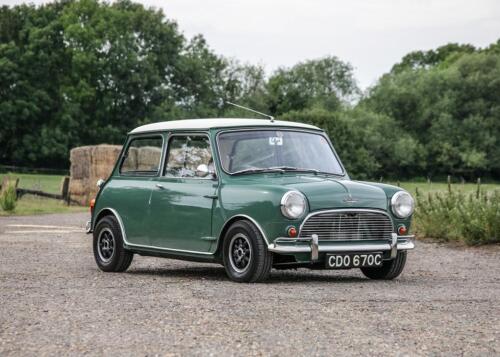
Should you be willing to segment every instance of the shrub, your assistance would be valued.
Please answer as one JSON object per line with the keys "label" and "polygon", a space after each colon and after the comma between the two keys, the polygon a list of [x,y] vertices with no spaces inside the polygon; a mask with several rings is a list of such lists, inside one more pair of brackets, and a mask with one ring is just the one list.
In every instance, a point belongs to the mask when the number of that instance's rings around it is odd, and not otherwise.
{"label": "shrub", "polygon": [[14,210],[16,206],[17,195],[16,192],[15,186],[9,184],[8,186],[0,196],[0,206],[1,206],[3,210],[10,212]]}
{"label": "shrub", "polygon": [[417,231],[421,236],[447,241],[460,241],[470,245],[475,245],[500,242],[500,191],[497,190],[489,193],[480,192],[468,194],[452,191],[445,193],[436,193],[423,196],[417,193],[417,207],[415,218]]}

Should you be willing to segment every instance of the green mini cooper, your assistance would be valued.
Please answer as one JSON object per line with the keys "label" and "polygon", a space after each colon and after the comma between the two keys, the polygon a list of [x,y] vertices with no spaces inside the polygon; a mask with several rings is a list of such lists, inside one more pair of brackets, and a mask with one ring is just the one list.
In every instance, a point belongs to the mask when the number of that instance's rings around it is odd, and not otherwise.
{"label": "green mini cooper", "polygon": [[257,282],[265,280],[269,275],[271,268],[284,269],[303,267],[318,269],[341,269],[360,268],[364,275],[373,279],[393,279],[401,273],[406,261],[407,251],[414,248],[413,236],[407,235],[415,203],[410,194],[398,187],[383,184],[354,181],[349,178],[325,132],[317,127],[299,123],[258,119],[198,119],[163,122],[145,125],[131,131],[111,175],[106,181],[100,180],[98,192],[87,227],[88,233],[93,232],[93,251],[98,268],[107,272],[123,272],[130,266],[134,254],[223,264],[230,279],[240,282]]}

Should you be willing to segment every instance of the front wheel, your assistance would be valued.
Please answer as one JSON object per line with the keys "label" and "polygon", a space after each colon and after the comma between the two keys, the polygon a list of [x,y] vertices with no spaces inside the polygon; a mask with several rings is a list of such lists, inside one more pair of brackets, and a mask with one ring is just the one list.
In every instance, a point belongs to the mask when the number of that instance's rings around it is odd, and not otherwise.
{"label": "front wheel", "polygon": [[93,236],[93,248],[95,260],[100,269],[106,272],[123,272],[130,266],[134,254],[126,250],[123,246],[123,241],[121,231],[118,223],[115,217],[111,216],[106,216],[97,223]]}
{"label": "front wheel", "polygon": [[406,261],[407,253],[406,251],[399,251],[396,256],[396,258],[388,261],[384,261],[382,266],[378,267],[361,268],[362,273],[367,277],[371,279],[380,280],[391,280],[399,276],[402,272],[405,266]]}
{"label": "front wheel", "polygon": [[268,251],[263,238],[260,232],[252,223],[245,221],[239,221],[231,225],[224,238],[223,251],[223,261],[226,272],[230,279],[237,282],[260,282],[265,280],[269,275],[272,265],[272,254]]}

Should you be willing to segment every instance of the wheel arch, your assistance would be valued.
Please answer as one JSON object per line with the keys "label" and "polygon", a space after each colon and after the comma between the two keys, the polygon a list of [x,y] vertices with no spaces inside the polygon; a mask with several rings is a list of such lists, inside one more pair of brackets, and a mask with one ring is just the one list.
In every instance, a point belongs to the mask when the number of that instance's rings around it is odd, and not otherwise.
{"label": "wheel arch", "polygon": [[108,207],[101,209],[95,217],[93,224],[92,230],[95,230],[95,226],[96,227],[98,222],[103,218],[107,216],[114,216],[118,222],[122,236],[123,239],[125,243],[127,242],[126,235],[121,217],[120,216],[117,211],[112,208]]}
{"label": "wheel arch", "polygon": [[222,249],[224,238],[227,232],[233,223],[240,221],[247,221],[254,225],[259,231],[263,238],[266,245],[267,246],[270,244],[264,231],[258,222],[253,218],[247,215],[242,214],[238,214],[233,216],[226,221],[223,226],[219,235],[217,242],[217,248],[214,254],[218,256],[221,256]]}

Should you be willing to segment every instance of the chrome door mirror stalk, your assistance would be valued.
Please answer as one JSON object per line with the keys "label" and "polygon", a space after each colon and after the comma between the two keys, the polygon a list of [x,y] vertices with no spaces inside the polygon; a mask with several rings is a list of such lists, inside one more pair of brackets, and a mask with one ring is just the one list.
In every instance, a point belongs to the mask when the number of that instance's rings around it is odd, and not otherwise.
{"label": "chrome door mirror stalk", "polygon": [[203,178],[208,176],[209,175],[214,176],[215,172],[212,170],[210,170],[209,166],[205,164],[200,164],[197,168],[195,172],[195,175],[198,177]]}
{"label": "chrome door mirror stalk", "polygon": [[207,165],[205,164],[200,164],[197,168],[195,173],[197,177],[205,177],[209,174],[209,170]]}

